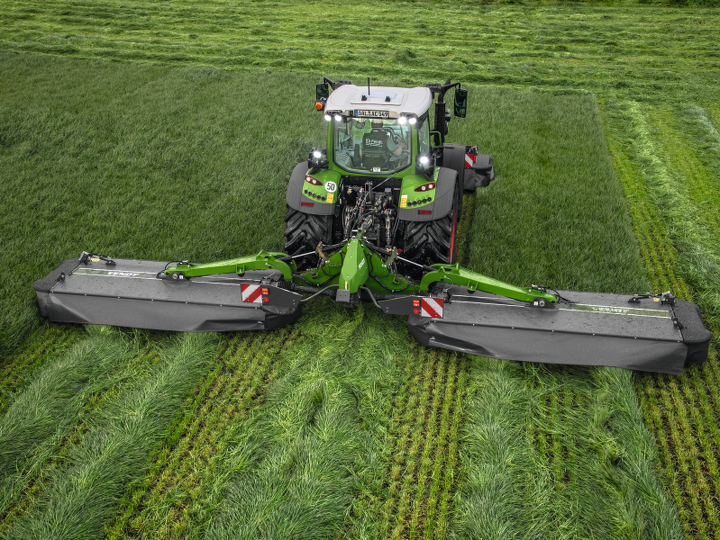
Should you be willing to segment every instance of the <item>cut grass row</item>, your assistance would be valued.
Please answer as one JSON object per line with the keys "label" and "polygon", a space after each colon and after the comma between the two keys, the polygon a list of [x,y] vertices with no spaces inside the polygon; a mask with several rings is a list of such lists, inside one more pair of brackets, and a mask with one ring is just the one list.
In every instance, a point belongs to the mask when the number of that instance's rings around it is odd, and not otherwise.
{"label": "cut grass row", "polygon": [[199,375],[205,368],[215,346],[215,336],[211,334],[195,334],[175,341],[161,351],[161,360],[150,372],[148,377],[119,395],[99,411],[82,438],[82,443],[70,449],[64,463],[50,474],[45,487],[26,513],[18,517],[7,534],[14,538],[31,538],[59,536],[69,538],[96,538],[130,482],[137,478],[152,450],[162,438],[165,428]]}
{"label": "cut grass row", "polygon": [[[568,87],[660,97],[668,93],[712,97],[719,64],[715,46],[719,22],[717,10],[670,8],[634,4],[612,5],[585,4],[473,5],[456,2],[433,4],[432,10],[412,2],[394,3],[391,7],[377,0],[360,3],[345,1],[326,2],[309,10],[299,1],[238,3],[202,1],[169,3],[72,0],[50,0],[40,5],[26,0],[5,3],[0,16],[0,45],[5,49],[96,58],[192,65],[211,65],[240,69],[328,72],[340,77],[356,74],[380,78],[406,78],[414,82],[453,75],[471,83]],[[397,21],[418,21],[415,25]]]}
{"label": "cut grass row", "polygon": [[273,334],[239,334],[230,340],[215,367],[205,378],[195,396],[194,401],[171,430],[171,434],[142,482],[129,492],[120,506],[119,516],[109,528],[108,538],[192,538],[200,536],[207,526],[209,511],[217,506],[225,477],[217,475],[227,457],[226,451],[233,441],[238,424],[246,420],[263,401],[265,387],[276,378],[278,356],[301,341],[297,330],[287,329]]}
{"label": "cut grass row", "polygon": [[32,378],[35,372],[44,365],[47,360],[59,355],[84,336],[80,329],[59,325],[51,325],[47,324],[39,327],[26,339],[24,348],[9,358],[5,364],[0,364],[0,418],[4,415],[13,400],[13,395],[28,383]]}
{"label": "cut grass row", "polygon": [[[664,494],[655,469],[657,457],[651,433],[645,428],[631,373],[605,368],[567,368],[475,359],[471,371],[462,456],[463,482],[457,504],[458,517],[452,533],[458,538],[497,537],[550,538],[679,538],[682,534],[677,511]],[[480,100],[503,100],[487,88],[472,106],[485,112],[486,135],[477,142],[504,165],[498,183],[478,192],[468,254],[470,267],[514,283],[541,283],[552,287],[628,293],[649,290],[622,192],[612,166],[597,105],[591,96],[551,96],[528,92],[516,95],[515,107],[496,108]],[[508,216],[522,216],[522,223],[508,223]],[[510,134],[524,133],[521,139]]]}
{"label": "cut grass row", "polygon": [[25,511],[47,477],[64,460],[68,449],[87,430],[86,419],[133,373],[132,364],[145,355],[138,354],[137,341],[131,343],[120,333],[105,327],[89,329],[89,335],[66,352],[48,360],[24,390],[20,391],[0,424],[3,469],[0,473],[0,517],[0,533]]}
{"label": "cut grass row", "polygon": [[[716,123],[695,125],[688,129],[687,107],[655,109],[637,104],[626,105],[611,100],[603,106],[611,151],[629,200],[634,227],[640,239],[644,259],[655,290],[671,290],[680,296],[701,302],[716,337],[718,333],[717,288],[708,292],[707,265],[715,265],[717,227],[705,204],[705,197],[713,197],[717,192],[716,176],[718,171],[713,160],[701,154],[708,135],[712,136]],[[715,344],[711,349],[709,363],[689,368],[681,379],[664,376],[638,375],[635,383],[643,405],[646,422],[654,431],[660,456],[660,466],[664,480],[679,511],[686,538],[715,539],[720,533],[718,526],[720,484],[718,474],[720,456],[718,434],[720,403],[720,369],[718,365],[717,349]],[[711,115],[694,109],[695,116],[713,121]],[[681,211],[668,212],[668,204]],[[683,152],[679,159],[676,144]]]}

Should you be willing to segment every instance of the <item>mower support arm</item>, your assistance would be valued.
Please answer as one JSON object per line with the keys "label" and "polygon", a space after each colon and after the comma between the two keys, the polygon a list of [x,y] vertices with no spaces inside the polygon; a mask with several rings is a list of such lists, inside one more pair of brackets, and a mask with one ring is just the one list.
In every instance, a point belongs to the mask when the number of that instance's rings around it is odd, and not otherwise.
{"label": "mower support arm", "polygon": [[431,285],[437,282],[465,286],[470,291],[479,290],[534,304],[538,300],[545,300],[546,304],[553,305],[557,303],[557,296],[546,292],[541,288],[523,288],[508,284],[474,272],[461,267],[457,264],[436,264],[431,266],[437,270],[424,274],[420,286],[420,291],[428,291]]}
{"label": "mower support arm", "polygon": [[242,276],[246,271],[275,269],[282,273],[284,280],[291,281],[295,264],[292,260],[289,264],[280,259],[287,257],[287,254],[279,252],[267,252],[263,250],[256,255],[243,257],[234,259],[198,265],[182,264],[167,267],[162,273],[167,277],[171,277],[175,274],[187,278],[219,274],[235,273]]}

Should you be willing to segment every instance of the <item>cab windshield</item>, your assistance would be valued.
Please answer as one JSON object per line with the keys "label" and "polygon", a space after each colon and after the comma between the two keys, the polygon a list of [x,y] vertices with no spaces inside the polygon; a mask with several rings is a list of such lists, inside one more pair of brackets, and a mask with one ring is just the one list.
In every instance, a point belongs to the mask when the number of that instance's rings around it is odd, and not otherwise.
{"label": "cab windshield", "polygon": [[349,118],[344,117],[342,121],[333,121],[334,141],[334,161],[339,167],[350,172],[367,173],[379,173],[399,170],[409,166],[412,148],[411,127],[408,123],[399,124],[397,119],[386,119],[378,120]]}

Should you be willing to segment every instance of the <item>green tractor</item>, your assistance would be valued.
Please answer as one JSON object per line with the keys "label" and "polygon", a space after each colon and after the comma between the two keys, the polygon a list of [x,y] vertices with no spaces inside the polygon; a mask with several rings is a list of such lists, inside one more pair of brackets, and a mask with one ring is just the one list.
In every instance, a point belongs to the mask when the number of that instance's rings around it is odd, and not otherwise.
{"label": "green tractor", "polygon": [[[323,112],[329,125],[327,149],[312,148],[308,160],[294,167],[287,190],[286,252],[261,252],[230,260],[200,264],[184,260],[165,262],[110,258],[83,251],[79,259],[68,259],[35,284],[40,313],[54,321],[180,331],[269,331],[292,323],[300,317],[303,304],[323,295],[348,308],[369,301],[386,315],[407,316],[409,333],[423,345],[490,357],[559,364],[613,366],[652,372],[680,374],[687,363],[706,361],[712,334],[704,327],[699,307],[667,292],[656,294],[614,294],[555,290],[544,286],[518,287],[466,269],[455,263],[457,226],[461,214],[463,192],[486,186],[494,179],[493,160],[470,146],[444,143],[450,116],[444,100],[449,89],[454,89],[454,115],[465,117],[468,91],[449,81],[415,88],[357,87],[346,81],[325,81],[316,87],[316,109]],[[436,95],[432,125],[429,113]]]}
{"label": "green tractor", "polygon": [[[299,163],[292,172],[286,195],[285,252],[294,256],[308,253],[307,257],[295,260],[302,269],[314,265],[313,255],[319,245],[333,245],[349,240],[367,218],[372,216],[372,225],[365,232],[365,241],[389,250],[397,247],[399,264],[406,273],[417,274],[415,269],[437,263],[453,264],[456,260],[456,232],[461,213],[463,192],[486,186],[494,179],[493,158],[478,153],[477,147],[444,143],[451,115],[445,104],[446,92],[455,88],[454,115],[464,119],[467,107],[467,90],[460,88],[460,83],[430,84],[424,87],[411,88],[356,86],[347,81],[334,82],[326,78],[316,88],[316,110],[323,112],[328,125],[327,149],[311,149],[307,162]],[[430,113],[435,97],[433,121]]]}

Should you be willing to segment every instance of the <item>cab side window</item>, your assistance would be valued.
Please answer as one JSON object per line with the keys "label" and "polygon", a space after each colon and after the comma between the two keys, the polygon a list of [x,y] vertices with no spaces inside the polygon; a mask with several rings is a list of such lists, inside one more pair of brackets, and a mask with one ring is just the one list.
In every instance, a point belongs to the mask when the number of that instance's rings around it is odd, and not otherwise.
{"label": "cab side window", "polygon": [[418,129],[418,134],[419,154],[430,154],[430,143],[429,122],[427,118],[425,120],[418,124],[417,131]]}

